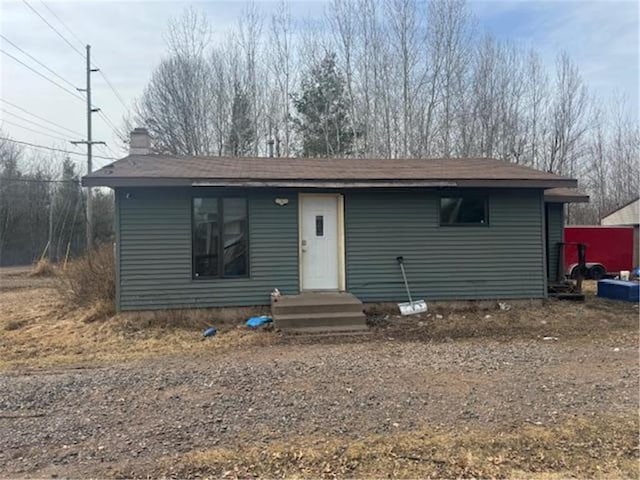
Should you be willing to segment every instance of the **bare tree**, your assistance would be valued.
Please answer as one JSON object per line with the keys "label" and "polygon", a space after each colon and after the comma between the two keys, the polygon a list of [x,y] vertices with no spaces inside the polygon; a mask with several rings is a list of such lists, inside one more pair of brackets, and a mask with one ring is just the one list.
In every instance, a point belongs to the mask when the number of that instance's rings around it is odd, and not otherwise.
{"label": "bare tree", "polygon": [[397,60],[396,73],[401,92],[399,96],[401,108],[401,120],[399,128],[399,136],[402,140],[400,151],[400,156],[405,157],[412,155],[415,151],[413,137],[414,112],[419,108],[415,101],[420,87],[418,77],[418,69],[420,65],[420,47],[419,16],[417,3],[413,0],[387,0],[386,6],[390,25],[390,35],[394,53]]}
{"label": "bare tree", "polygon": [[258,10],[255,3],[249,3],[243,12],[238,24],[238,44],[243,57],[241,76],[237,83],[246,93],[251,109],[250,114],[253,124],[252,129],[254,138],[251,144],[251,151],[254,155],[258,154],[261,122],[263,118],[264,92],[258,80],[258,76],[262,76],[262,64],[258,58],[263,27],[261,14]]}
{"label": "bare tree", "polygon": [[527,62],[525,80],[527,101],[526,106],[526,121],[525,133],[526,141],[528,145],[525,163],[535,167],[542,165],[541,150],[541,145],[547,133],[547,124],[546,120],[548,115],[549,101],[549,81],[539,56],[535,51],[529,51],[527,58]]}
{"label": "bare tree", "polygon": [[346,90],[350,106],[350,125],[352,138],[357,139],[358,126],[356,128],[356,95],[354,82],[355,54],[355,47],[357,28],[357,3],[349,0],[333,0],[329,10],[329,23],[334,33],[335,50],[345,74]]}
{"label": "bare tree", "polygon": [[181,56],[202,58],[210,44],[212,36],[212,31],[209,21],[203,13],[191,7],[187,7],[183,12],[181,16],[170,20],[164,37],[170,56]]}
{"label": "bare tree", "polygon": [[468,72],[472,34],[469,8],[464,0],[444,0],[430,3],[429,21],[438,24],[439,35],[442,35],[441,46],[442,63],[438,85],[440,100],[440,110],[439,114],[440,126],[440,151],[443,156],[450,157],[454,151],[454,129],[457,116],[456,113],[464,98],[465,78]]}
{"label": "bare tree", "polygon": [[287,1],[283,0],[268,19],[266,35],[262,35],[263,16],[253,3],[244,10],[237,28],[214,46],[206,18],[192,9],[171,23],[167,35],[169,57],[158,66],[137,108],[136,120],[149,124],[157,149],[174,153],[264,154],[267,140],[275,140],[275,155],[287,155],[303,150],[304,137],[291,124],[293,97],[300,97],[299,71],[310,71],[332,52],[336,52],[335,70],[344,82],[350,144],[349,154],[386,157],[489,156],[586,179],[595,205],[572,211],[590,219],[638,191],[638,125],[622,108],[609,108],[605,103],[594,109],[577,65],[565,54],[560,54],[551,77],[537,53],[485,35],[477,36],[477,24],[465,0],[432,0],[424,4],[418,0],[331,0],[324,20],[293,20]]}
{"label": "bare tree", "polygon": [[211,114],[214,104],[210,86],[213,82],[209,66],[204,54],[210,38],[210,31],[206,18],[189,8],[179,19],[170,21],[167,39],[170,56],[162,61],[156,69],[137,106],[136,121],[147,126],[152,136],[154,148],[158,151],[176,154],[188,154],[195,155],[211,153],[213,144],[213,129],[211,123]]}
{"label": "bare tree", "polygon": [[610,179],[610,175],[608,157],[608,148],[606,134],[606,126],[603,109],[599,105],[594,107],[593,113],[595,122],[595,126],[592,133],[587,141],[586,154],[588,159],[587,164],[587,169],[585,173],[586,182],[586,186],[591,193],[591,201],[598,218],[602,217],[608,207],[607,201]]}
{"label": "bare tree", "polygon": [[587,110],[587,91],[577,67],[566,53],[561,53],[558,57],[556,64],[556,78],[554,95],[551,110],[551,125],[547,148],[548,154],[546,165],[546,170],[554,172],[572,174],[575,169],[577,161],[581,154],[581,141],[588,128],[586,116]]}
{"label": "bare tree", "polygon": [[289,156],[291,152],[292,135],[291,122],[291,97],[295,81],[295,71],[293,37],[293,22],[288,4],[283,1],[279,4],[278,10],[271,17],[269,42],[273,48],[267,49],[268,67],[274,85],[272,89],[272,100],[270,105],[267,109],[269,120],[269,135],[275,142],[276,156]]}

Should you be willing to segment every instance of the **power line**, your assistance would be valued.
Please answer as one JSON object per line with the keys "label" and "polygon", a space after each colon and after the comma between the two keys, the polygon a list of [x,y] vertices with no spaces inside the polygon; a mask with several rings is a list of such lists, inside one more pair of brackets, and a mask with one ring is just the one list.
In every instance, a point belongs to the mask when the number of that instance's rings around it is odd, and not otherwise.
{"label": "power line", "polygon": [[109,151],[112,155],[117,158],[119,155],[115,152],[112,149],[107,143],[103,143],[105,144],[100,144],[104,149]]}
{"label": "power line", "polygon": [[71,36],[73,36],[76,41],[83,47],[85,45],[66,24],[62,20],[45,2],[41,0],[41,4],[52,14]]}
{"label": "power line", "polygon": [[[23,62],[14,56],[5,51],[0,48],[0,52],[1,52],[10,57],[27,68],[51,83],[61,89],[78,99],[84,102],[85,100],[80,96],[69,90],[65,87],[39,72]],[[102,110],[98,110],[98,112],[113,131],[117,135],[117,128],[114,124]]]}
{"label": "power line", "polygon": [[[78,43],[84,47],[85,43],[80,40],[80,39],[54,11],[45,2],[41,0],[42,5],[56,18],[65,29]],[[100,68],[99,72],[120,103],[122,104],[125,109],[128,109],[127,105],[120,94],[117,90],[113,85],[104,72]],[[94,68],[96,65],[92,61]]]}
{"label": "power line", "polygon": [[118,134],[117,128],[108,116],[101,110],[99,110],[98,113],[113,131],[117,136],[117,132]]}
{"label": "power line", "polygon": [[84,99],[79,95],[69,90],[65,87],[39,72],[9,53],[4,50],[0,49],[0,51],[22,65],[54,85],[76,98],[84,102]]}
{"label": "power line", "polygon": [[[8,141],[13,143],[25,145],[35,148],[38,148],[53,151],[82,156],[87,156],[82,153],[65,150],[57,148],[40,145],[22,141],[15,140],[7,137],[0,137],[0,140]],[[99,156],[95,155],[94,158],[98,158],[108,160],[116,160],[116,158],[114,157]]]}
{"label": "power line", "polygon": [[[8,105],[36,118],[42,121],[46,122],[55,126],[58,128],[65,130],[73,134],[82,136],[83,134],[63,126],[47,119],[39,116],[11,102],[7,100],[0,97],[0,100]],[[6,112],[9,113],[11,112]],[[11,114],[14,115],[16,114]]]}
{"label": "power line", "polygon": [[[90,46],[86,44],[86,55],[76,47],[57,29],[33,7],[26,0],[22,2],[34,13],[68,45],[73,50],[86,60],[87,64],[87,86],[85,90],[88,116],[87,141],[73,142],[77,144],[82,143],[87,144],[88,150],[87,152],[88,172],[91,173],[91,147],[93,143],[98,144],[104,142],[93,142],[91,135],[91,114],[97,111],[103,119],[110,127],[117,136],[118,131],[116,126],[106,114],[99,109],[94,107],[91,101],[90,73],[96,71],[101,71],[97,68],[93,68],[89,58]],[[90,238],[91,224],[91,189],[89,189],[87,200],[87,216],[88,220],[87,229],[87,244],[91,243]],[[81,43],[78,37],[61,20],[52,10],[42,2],[43,4],[75,39]],[[116,91],[110,81],[103,75],[107,83],[119,100],[124,104],[123,100]],[[108,159],[113,159],[106,157],[101,157]],[[77,98],[82,98],[76,95]]]}
{"label": "power line", "polygon": [[76,87],[74,84],[54,71],[35,57],[24,50],[6,37],[0,33],[0,38],[4,39],[8,43],[35,62],[37,63],[59,79],[65,82],[73,88],[75,89]]}
{"label": "power line", "polygon": [[4,119],[1,123],[6,123],[26,130],[34,133],[50,137],[51,138],[65,142],[69,141],[69,139],[68,138],[64,138],[57,136],[52,135],[48,133],[27,127],[21,125],[16,123],[9,120]]}
{"label": "power line", "polygon": [[[0,52],[1,52],[10,57],[27,68],[51,83],[78,99],[84,102],[85,100],[80,96],[73,92],[72,92],[65,87],[39,72],[23,62],[14,56],[5,51],[0,48]],[[117,128],[114,124],[102,110],[98,110],[98,112],[103,118],[113,131],[113,132],[117,134]]]}
{"label": "power line", "polygon": [[117,98],[126,110],[128,109],[127,105],[126,104],[119,93],[111,83],[107,77],[102,70],[99,70],[99,72],[104,79],[107,84]]}
{"label": "power line", "polygon": [[[27,118],[25,118],[12,112],[2,109],[2,112],[8,115],[10,115],[30,124],[32,124],[38,127],[59,135],[63,135],[68,136],[68,133],[55,130],[45,125],[42,125]],[[81,133],[77,135],[82,135]]]}
{"label": "power line", "polygon": [[26,0],[22,0],[25,5],[33,12],[68,45],[76,52],[82,57],[84,58],[84,53],[82,52],[69,42],[69,40],[63,35],[52,25],[33,7]]}

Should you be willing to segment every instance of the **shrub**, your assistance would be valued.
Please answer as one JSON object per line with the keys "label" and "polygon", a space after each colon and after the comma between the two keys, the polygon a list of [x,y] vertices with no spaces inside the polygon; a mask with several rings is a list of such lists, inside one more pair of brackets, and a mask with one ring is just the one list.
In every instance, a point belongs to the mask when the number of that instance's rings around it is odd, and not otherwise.
{"label": "shrub", "polygon": [[115,311],[115,262],[112,244],[104,244],[90,250],[80,257],[70,262],[60,276],[58,287],[63,297],[70,305],[84,307],[97,307],[105,316]]}
{"label": "shrub", "polygon": [[33,268],[29,274],[29,276],[34,277],[48,277],[55,276],[56,272],[53,265],[49,261],[48,259],[41,259],[35,264]]}

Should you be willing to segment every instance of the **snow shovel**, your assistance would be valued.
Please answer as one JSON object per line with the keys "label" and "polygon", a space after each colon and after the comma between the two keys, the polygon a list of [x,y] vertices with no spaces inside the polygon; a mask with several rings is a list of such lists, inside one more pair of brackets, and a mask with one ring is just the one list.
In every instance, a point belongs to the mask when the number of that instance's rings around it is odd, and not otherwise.
{"label": "snow shovel", "polygon": [[400,266],[409,302],[403,303],[399,303],[398,305],[400,312],[403,316],[416,314],[423,313],[427,311],[427,305],[425,300],[418,300],[414,301],[411,295],[407,279],[404,266],[404,261],[402,256],[398,256],[397,260]]}

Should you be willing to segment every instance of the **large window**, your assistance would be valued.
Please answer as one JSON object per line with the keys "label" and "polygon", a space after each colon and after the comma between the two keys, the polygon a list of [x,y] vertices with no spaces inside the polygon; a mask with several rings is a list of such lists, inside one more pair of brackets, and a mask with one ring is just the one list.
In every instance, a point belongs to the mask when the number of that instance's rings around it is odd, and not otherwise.
{"label": "large window", "polygon": [[466,195],[446,196],[442,196],[440,200],[440,225],[483,225],[488,224],[488,202],[486,196],[464,194]]}
{"label": "large window", "polygon": [[247,203],[246,198],[234,197],[202,197],[204,198],[193,198],[192,208],[193,212],[193,277],[200,278],[240,277],[248,275],[248,236]]}

